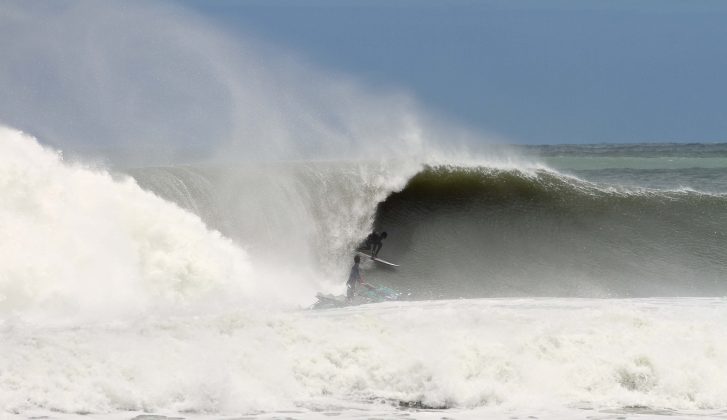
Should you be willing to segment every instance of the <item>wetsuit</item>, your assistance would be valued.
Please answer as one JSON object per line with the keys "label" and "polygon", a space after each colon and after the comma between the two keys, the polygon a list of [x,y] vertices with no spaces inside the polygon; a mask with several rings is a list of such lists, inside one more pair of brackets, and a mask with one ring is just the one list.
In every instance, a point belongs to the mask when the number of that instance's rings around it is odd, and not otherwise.
{"label": "wetsuit", "polygon": [[353,299],[355,290],[355,286],[357,281],[361,284],[361,277],[359,263],[357,262],[352,266],[350,274],[347,283],[347,297],[349,301]]}
{"label": "wetsuit", "polygon": [[375,258],[382,247],[383,236],[374,232],[369,234],[366,240],[366,247],[371,251],[371,255]]}

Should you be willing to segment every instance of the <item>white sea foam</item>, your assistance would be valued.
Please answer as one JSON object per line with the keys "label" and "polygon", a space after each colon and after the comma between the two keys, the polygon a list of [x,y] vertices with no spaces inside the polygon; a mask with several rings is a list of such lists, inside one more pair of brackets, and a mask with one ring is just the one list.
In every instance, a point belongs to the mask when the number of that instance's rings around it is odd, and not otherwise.
{"label": "white sea foam", "polygon": [[0,367],[0,405],[15,413],[55,410],[68,413],[121,413],[126,412],[235,414],[297,410],[304,419],[317,410],[346,411],[351,418],[368,411],[395,416],[400,403],[444,408],[451,411],[440,415],[471,419],[476,414],[584,412],[580,410],[672,410],[672,414],[694,412],[709,413],[727,408],[727,331],[722,327],[727,316],[727,303],[722,299],[586,300],[553,298],[416,302],[367,305],[337,310],[276,313],[240,311],[206,317],[158,317],[139,322],[64,328],[6,326],[2,331]]}
{"label": "white sea foam", "polygon": [[263,302],[283,305],[303,303],[314,294],[312,285],[300,278],[290,279],[286,267],[271,268],[252,264],[245,251],[215,231],[209,230],[198,217],[141,189],[129,176],[116,181],[106,172],[63,163],[58,153],[42,148],[34,139],[15,130],[0,127],[0,285],[0,317],[43,318],[43,322],[57,321],[64,322],[76,319],[93,320],[145,314],[149,311],[182,310],[198,306],[223,307],[228,304]]}

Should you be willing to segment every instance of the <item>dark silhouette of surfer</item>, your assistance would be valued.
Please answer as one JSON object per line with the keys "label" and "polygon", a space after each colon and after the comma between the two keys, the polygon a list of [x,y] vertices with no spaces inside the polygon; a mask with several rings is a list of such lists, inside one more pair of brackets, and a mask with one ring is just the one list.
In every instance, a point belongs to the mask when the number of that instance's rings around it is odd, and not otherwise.
{"label": "dark silhouette of surfer", "polygon": [[371,251],[371,257],[372,259],[376,258],[378,254],[382,247],[382,242],[387,236],[386,232],[377,233],[373,231],[366,239],[365,244],[365,248]]}
{"label": "dark silhouette of surfer", "polygon": [[347,301],[350,302],[353,300],[355,289],[356,282],[362,285],[366,284],[363,280],[360,270],[359,263],[360,265],[360,256],[356,255],[354,258],[354,264],[351,269],[349,277],[347,283]]}

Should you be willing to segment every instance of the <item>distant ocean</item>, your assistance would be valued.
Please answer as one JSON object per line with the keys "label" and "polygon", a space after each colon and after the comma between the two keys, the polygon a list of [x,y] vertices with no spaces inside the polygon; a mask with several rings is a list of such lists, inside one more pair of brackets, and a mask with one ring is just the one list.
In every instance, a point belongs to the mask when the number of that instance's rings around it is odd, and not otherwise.
{"label": "distant ocean", "polygon": [[[403,162],[293,162],[247,165],[195,165],[105,170],[68,163],[27,135],[2,127],[0,137],[0,408],[8,418],[132,418],[142,415],[193,418],[468,418],[727,418],[727,144],[575,145],[516,147],[510,160]],[[342,294],[355,247],[371,229],[389,233],[380,255],[402,266],[395,270],[364,260],[365,280],[400,291],[404,300],[321,310],[310,309],[317,292]]]}

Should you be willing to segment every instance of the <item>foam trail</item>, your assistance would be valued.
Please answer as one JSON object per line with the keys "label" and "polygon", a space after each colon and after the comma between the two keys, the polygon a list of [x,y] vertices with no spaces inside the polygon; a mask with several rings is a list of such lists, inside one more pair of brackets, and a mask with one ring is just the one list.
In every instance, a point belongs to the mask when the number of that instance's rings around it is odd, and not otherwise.
{"label": "foam trail", "polygon": [[222,307],[259,301],[290,304],[312,295],[312,289],[304,292],[306,282],[281,269],[272,271],[262,266],[254,267],[245,251],[215,231],[209,230],[198,217],[142,189],[128,176],[116,181],[106,172],[63,163],[59,154],[43,148],[32,138],[12,129],[0,127],[0,232],[0,313],[3,318],[16,314],[25,317],[43,316],[52,319],[93,319],[143,314],[151,310],[177,312],[186,308],[208,305]]}

